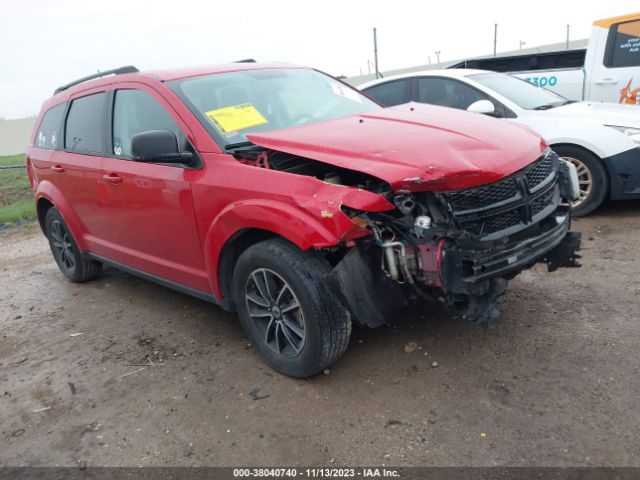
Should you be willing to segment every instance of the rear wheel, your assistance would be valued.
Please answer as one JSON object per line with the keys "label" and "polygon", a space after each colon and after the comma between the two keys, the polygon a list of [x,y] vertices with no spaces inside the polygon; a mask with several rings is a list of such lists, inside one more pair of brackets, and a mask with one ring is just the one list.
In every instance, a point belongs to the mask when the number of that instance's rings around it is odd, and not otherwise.
{"label": "rear wheel", "polygon": [[576,166],[578,176],[580,192],[579,198],[571,203],[573,215],[578,217],[586,215],[590,213],[602,204],[607,194],[608,189],[607,182],[607,174],[600,160],[594,155],[589,152],[573,146],[552,147],[559,157],[570,162]]}
{"label": "rear wheel", "polygon": [[94,261],[88,258],[80,252],[75,241],[71,235],[70,231],[56,208],[50,208],[47,213],[45,223],[48,240],[55,260],[63,274],[72,281],[77,282],[82,282],[87,281],[95,277],[101,272],[102,264]]}
{"label": "rear wheel", "polygon": [[284,240],[270,239],[259,243],[249,248],[241,255],[236,264],[233,278],[234,294],[240,320],[244,330],[267,364],[276,370],[290,376],[302,378],[316,374],[337,360],[347,348],[351,331],[351,322],[348,312],[326,287],[322,277],[330,271],[330,266],[326,260],[310,252],[304,252]]}

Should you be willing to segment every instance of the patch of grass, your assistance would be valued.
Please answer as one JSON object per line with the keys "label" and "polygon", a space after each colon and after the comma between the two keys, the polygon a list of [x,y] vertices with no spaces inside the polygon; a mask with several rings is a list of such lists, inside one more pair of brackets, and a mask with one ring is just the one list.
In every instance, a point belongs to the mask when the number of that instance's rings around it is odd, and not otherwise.
{"label": "patch of grass", "polygon": [[4,156],[0,156],[0,165],[24,165],[25,163],[25,158],[24,154],[20,154],[18,155]]}
{"label": "patch of grass", "polygon": [[[28,179],[26,168],[13,168],[9,169],[0,169],[0,225],[8,223],[35,218],[35,203]],[[0,165],[24,165],[25,161],[24,155],[0,156]]]}
{"label": "patch of grass", "polygon": [[21,220],[29,220],[35,218],[35,201],[32,197],[28,199],[22,199],[5,206],[0,206],[0,225],[11,223],[14,223]]}

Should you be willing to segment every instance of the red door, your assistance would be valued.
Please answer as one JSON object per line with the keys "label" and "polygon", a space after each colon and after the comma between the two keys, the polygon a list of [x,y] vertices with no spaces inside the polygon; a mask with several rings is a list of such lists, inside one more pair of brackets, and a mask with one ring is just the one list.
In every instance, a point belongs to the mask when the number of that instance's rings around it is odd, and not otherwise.
{"label": "red door", "polygon": [[60,132],[47,132],[48,128],[45,124],[46,116],[36,136],[35,142],[46,148],[64,148],[50,152],[45,168],[38,170],[41,181],[48,180],[59,193],[58,199],[65,204],[58,205],[58,209],[68,223],[76,226],[75,236],[81,247],[91,249],[90,243],[99,223],[100,205],[101,162],[104,149],[104,139],[103,130],[106,94],[100,91],[87,93],[72,99],[66,117],[66,125],[64,139]]}
{"label": "red door", "polygon": [[113,117],[111,138],[107,141],[110,152],[102,161],[102,181],[105,194],[101,217],[104,221],[100,227],[100,249],[105,257],[141,271],[203,291],[210,289],[204,263],[202,249],[196,225],[190,178],[199,171],[188,166],[154,164],[137,162],[131,159],[130,144],[132,135],[149,130],[172,130],[183,144],[187,142],[185,133],[186,127],[159,95],[143,86],[136,89],[123,89],[115,91],[113,97]]}

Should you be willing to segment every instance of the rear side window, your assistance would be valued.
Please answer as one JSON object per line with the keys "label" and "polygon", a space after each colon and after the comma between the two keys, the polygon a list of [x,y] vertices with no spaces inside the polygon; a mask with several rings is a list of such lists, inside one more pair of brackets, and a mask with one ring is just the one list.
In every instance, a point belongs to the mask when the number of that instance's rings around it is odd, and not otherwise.
{"label": "rear side window", "polygon": [[640,20],[630,22],[622,23],[615,26],[615,32],[610,33],[609,43],[608,67],[616,68],[619,67],[631,67],[640,66]]}
{"label": "rear side window", "polygon": [[138,133],[153,130],[168,130],[173,132],[180,142],[181,137],[180,129],[162,105],[146,92],[138,90],[117,90],[115,97],[113,120],[113,151],[114,155],[131,157],[131,138]]}
{"label": "rear side window", "polygon": [[388,107],[405,103],[410,101],[410,80],[399,80],[385,83],[365,90],[365,93],[375,99],[383,105]]}
{"label": "rear side window", "polygon": [[104,92],[79,98],[72,101],[67,118],[65,137],[65,148],[68,150],[85,153],[103,153],[105,105],[105,93]]}
{"label": "rear side window", "polygon": [[34,141],[34,145],[39,148],[54,149],[61,145],[62,141],[60,134],[61,130],[65,104],[59,104],[49,109],[44,116],[41,122]]}
{"label": "rear side window", "polygon": [[490,100],[486,95],[458,81],[441,78],[419,78],[417,81],[417,92],[416,101],[418,102],[466,110],[471,104],[479,100]]}

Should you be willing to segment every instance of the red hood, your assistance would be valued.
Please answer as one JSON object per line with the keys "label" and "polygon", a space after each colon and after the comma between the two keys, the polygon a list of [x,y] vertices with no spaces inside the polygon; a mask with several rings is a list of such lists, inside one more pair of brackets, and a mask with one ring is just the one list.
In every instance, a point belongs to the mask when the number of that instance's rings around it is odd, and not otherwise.
{"label": "red hood", "polygon": [[467,188],[496,181],[523,168],[541,155],[547,146],[538,134],[524,127],[484,116],[454,109],[412,103],[365,113],[276,131],[246,135],[250,141],[263,147],[304,157],[341,167],[366,173],[386,181],[397,191],[442,190]]}

